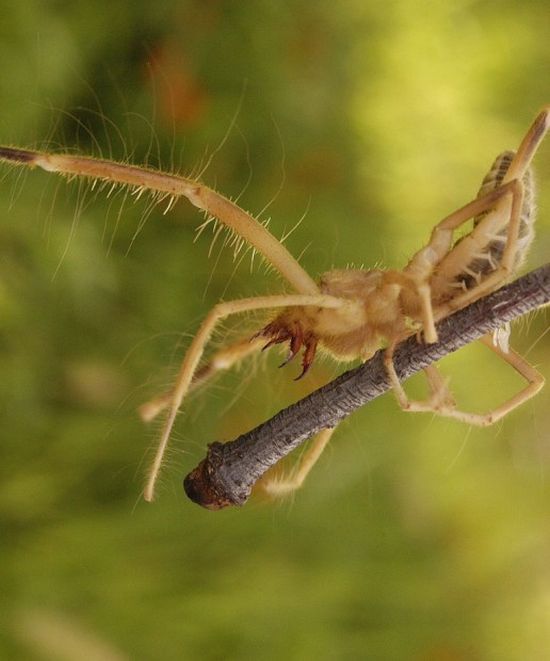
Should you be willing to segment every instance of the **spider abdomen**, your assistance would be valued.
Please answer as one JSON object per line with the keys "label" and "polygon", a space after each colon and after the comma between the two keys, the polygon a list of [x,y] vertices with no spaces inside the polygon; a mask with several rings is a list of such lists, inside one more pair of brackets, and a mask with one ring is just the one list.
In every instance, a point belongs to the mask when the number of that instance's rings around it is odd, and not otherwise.
{"label": "spider abdomen", "polygon": [[[501,261],[507,239],[508,225],[505,225],[496,233],[494,237],[485,247],[483,253],[473,258],[464,269],[464,273],[457,276],[456,281],[465,290],[470,289],[481,281],[483,277],[497,268]],[[535,201],[534,181],[531,168],[527,168],[522,180],[524,195],[521,211],[517,242],[514,259],[513,269],[516,270],[523,262],[534,237]],[[505,151],[497,157],[483,181],[478,193],[478,198],[500,186],[513,160],[515,153],[511,151]],[[484,212],[474,218],[474,230],[488,213]]]}
{"label": "spider abdomen", "polygon": [[[482,283],[485,278],[501,266],[505,248],[509,240],[511,199],[507,209],[495,214],[496,206],[474,217],[473,226],[469,234],[461,237],[456,241],[448,254],[437,267],[431,281],[433,301],[439,304],[449,301],[462,293],[469,291]],[[508,265],[510,274],[518,269],[523,262],[534,237],[535,205],[535,191],[532,170],[527,168],[522,177],[523,199],[519,217],[519,223],[512,263]],[[505,151],[496,158],[482,183],[477,195],[478,199],[502,185],[515,156],[514,151]]]}

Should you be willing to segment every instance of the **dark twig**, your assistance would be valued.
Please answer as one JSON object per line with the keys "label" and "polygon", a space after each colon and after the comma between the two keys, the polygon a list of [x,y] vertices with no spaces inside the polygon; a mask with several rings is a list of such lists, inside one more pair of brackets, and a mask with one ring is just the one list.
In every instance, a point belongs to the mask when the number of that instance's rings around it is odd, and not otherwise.
{"label": "dark twig", "polygon": [[[227,443],[215,442],[209,445],[206,458],[185,478],[184,487],[187,494],[192,500],[209,509],[218,509],[230,505],[241,505],[246,502],[256,481],[271,467],[307,439],[322,429],[335,426],[339,421],[361,406],[389,390],[390,386],[382,358],[383,351],[379,351],[366,363],[341,375],[333,381],[282,411],[256,428]],[[439,341],[435,344],[420,344],[413,335],[399,345],[394,356],[395,367],[400,380],[404,380],[425,367],[501,326],[505,323],[550,302],[550,263],[479,300],[441,321],[437,327]]]}

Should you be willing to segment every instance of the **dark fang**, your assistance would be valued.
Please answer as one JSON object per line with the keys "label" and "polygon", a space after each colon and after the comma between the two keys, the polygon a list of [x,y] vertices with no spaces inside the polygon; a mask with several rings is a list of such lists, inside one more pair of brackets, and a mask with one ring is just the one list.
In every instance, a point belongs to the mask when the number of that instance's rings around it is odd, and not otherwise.
{"label": "dark fang", "polygon": [[316,353],[317,345],[317,340],[313,337],[311,337],[306,340],[304,353],[302,361],[302,371],[298,377],[293,380],[298,381],[302,379],[308,371],[314,359]]}

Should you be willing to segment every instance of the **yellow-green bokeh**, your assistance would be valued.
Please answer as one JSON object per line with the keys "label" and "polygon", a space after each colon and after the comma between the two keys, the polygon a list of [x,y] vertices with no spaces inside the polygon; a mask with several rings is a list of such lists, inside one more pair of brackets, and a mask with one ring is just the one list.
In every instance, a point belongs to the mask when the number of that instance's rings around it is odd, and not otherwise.
{"label": "yellow-green bokeh", "polygon": [[[0,475],[2,658],[255,659],[483,659],[509,661],[550,656],[549,397],[547,390],[494,428],[474,431],[452,421],[402,414],[388,395],[346,420],[302,491],[289,501],[273,505],[257,497],[240,510],[208,513],[185,501],[180,479],[202,457],[207,441],[233,438],[341,369],[323,361],[308,379],[293,384],[293,367],[278,371],[272,361],[255,370],[246,364],[196,397],[179,421],[156,503],[148,506],[139,499],[145,462],[157,433],[137,421],[135,406],[170,382],[190,336],[215,301],[281,290],[281,280],[244,260],[236,269],[229,250],[208,257],[210,236],[192,242],[200,216],[183,200],[167,215],[155,208],[145,223],[147,200],[135,204],[48,176],[1,166],[0,407]],[[550,101],[549,11],[546,2],[216,2],[0,2],[1,99],[0,143],[76,150],[188,171],[198,170],[229,134],[206,168],[204,179],[255,213],[271,218],[270,227],[279,237],[305,216],[286,243],[313,275],[347,263],[401,267],[442,216],[471,199],[496,153],[516,146],[541,105]],[[446,361],[453,389],[466,408],[487,408],[513,392],[521,382],[480,347],[472,347]],[[550,150],[545,142],[536,160],[539,200],[536,240],[528,262],[533,268],[547,262],[550,245]],[[513,344],[548,376],[548,313],[543,312],[515,325]]]}

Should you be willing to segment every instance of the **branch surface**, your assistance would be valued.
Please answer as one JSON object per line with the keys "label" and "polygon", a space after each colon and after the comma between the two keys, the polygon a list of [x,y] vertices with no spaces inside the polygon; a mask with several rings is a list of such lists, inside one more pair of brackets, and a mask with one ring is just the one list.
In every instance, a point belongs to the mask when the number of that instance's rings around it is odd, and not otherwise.
{"label": "branch surface", "polygon": [[[250,431],[227,443],[216,442],[209,444],[206,458],[184,479],[184,488],[190,499],[206,508],[216,510],[231,505],[243,505],[250,495],[253,485],[265,472],[299,445],[322,429],[332,427],[355,410],[384,393],[391,388],[383,362],[383,351],[379,350],[368,362],[342,374],[334,380],[278,413],[272,418]],[[394,359],[397,375],[402,382],[424,368],[508,322],[550,302],[550,263],[535,270],[442,320],[437,326],[439,341],[434,344],[419,343],[413,335],[397,346]]]}

